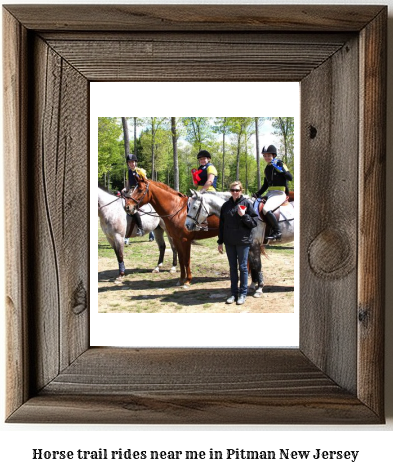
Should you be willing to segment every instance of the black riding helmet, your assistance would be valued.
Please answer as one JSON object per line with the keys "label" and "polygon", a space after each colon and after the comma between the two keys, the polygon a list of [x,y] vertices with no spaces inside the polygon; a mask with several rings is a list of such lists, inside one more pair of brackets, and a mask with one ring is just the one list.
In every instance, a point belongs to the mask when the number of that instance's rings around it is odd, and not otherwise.
{"label": "black riding helmet", "polygon": [[126,162],[131,161],[135,161],[137,162],[138,160],[136,155],[132,154],[128,154],[126,158]]}
{"label": "black riding helmet", "polygon": [[265,153],[273,154],[273,155],[277,156],[277,150],[275,146],[273,145],[269,145],[268,147],[264,146],[262,150],[262,154]]}
{"label": "black riding helmet", "polygon": [[211,156],[209,152],[205,150],[201,150],[201,152],[200,150],[197,156],[197,159],[205,157],[206,158],[211,159]]}

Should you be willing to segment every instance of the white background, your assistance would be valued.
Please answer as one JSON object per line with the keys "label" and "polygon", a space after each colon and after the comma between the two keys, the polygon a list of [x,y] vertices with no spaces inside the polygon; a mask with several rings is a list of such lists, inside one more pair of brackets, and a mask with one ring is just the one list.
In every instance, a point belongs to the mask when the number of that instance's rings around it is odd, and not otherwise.
{"label": "white background", "polygon": [[[95,473],[108,472],[108,469],[116,469],[115,473],[150,472],[155,468],[163,472],[179,473],[204,471],[211,473],[223,468],[229,473],[245,470],[249,473],[273,472],[286,473],[292,469],[300,470],[304,473],[329,473],[333,471],[349,473],[392,472],[391,447],[393,443],[392,431],[393,427],[393,330],[392,318],[393,292],[389,290],[393,282],[392,268],[388,263],[393,261],[391,246],[393,235],[392,194],[387,196],[387,260],[386,325],[386,404],[387,424],[383,426],[182,426],[108,426],[104,425],[86,426],[73,426],[53,425],[47,426],[2,424],[0,434],[0,467],[3,472],[17,471],[24,472],[59,473],[68,472],[83,473],[92,468]],[[360,450],[357,462],[332,460],[316,461],[148,461],[31,461],[31,448],[78,450],[96,450],[100,448],[144,450],[156,449],[161,450],[190,449],[207,451],[211,448],[218,450],[230,448],[266,450],[282,449],[301,450],[313,450],[317,448],[328,450]],[[340,2],[347,4],[379,4],[384,3],[389,5],[388,130],[392,130],[393,125],[392,80],[392,54],[393,49],[392,24],[393,0],[383,1],[358,1]],[[393,181],[393,135],[388,133],[387,174],[388,183]],[[3,395],[5,390],[0,386],[1,406],[4,406]],[[269,4],[297,3],[269,0]],[[4,367],[5,353],[3,349],[0,367]],[[325,0],[317,3],[334,4],[339,2]],[[112,3],[83,0],[81,3]],[[313,1],[302,0],[302,4],[314,4]],[[4,290],[1,286],[1,293],[4,309]],[[1,209],[0,222],[3,223],[3,210]],[[134,3],[117,0],[113,3]],[[243,3],[214,1],[213,3]],[[166,0],[160,3],[176,3]],[[7,3],[21,3],[11,0]],[[210,3],[198,1],[189,3]],[[80,3],[75,2],[57,2],[61,3]],[[250,1],[244,3],[262,3]],[[0,327],[3,332],[4,323]]]}
{"label": "white background", "polygon": [[[91,162],[90,166],[91,190],[91,226],[90,233],[92,237],[90,258],[91,264],[91,296],[90,341],[92,346],[174,347],[298,347],[298,253],[296,247],[295,260],[295,314],[242,313],[239,325],[239,312],[231,314],[191,314],[98,314],[97,291],[97,234],[96,201],[98,141],[97,123],[99,117],[137,116],[141,117],[162,116],[205,116],[209,117],[218,116],[286,116],[295,118],[296,156],[299,157],[299,108],[300,104],[299,83],[115,83],[94,82],[90,87]],[[260,135],[260,147],[274,143],[278,146],[277,137]],[[132,289],[120,292],[122,298],[132,297]],[[114,269],[118,266],[113,252]],[[182,98],[174,104],[173,97]],[[295,169],[295,176],[299,176],[299,168]],[[264,302],[263,296],[259,301],[263,308]],[[150,251],[158,252],[155,245]],[[296,215],[299,208],[298,203],[295,208]],[[124,261],[131,265],[130,259]],[[300,162],[296,159],[297,168]]]}

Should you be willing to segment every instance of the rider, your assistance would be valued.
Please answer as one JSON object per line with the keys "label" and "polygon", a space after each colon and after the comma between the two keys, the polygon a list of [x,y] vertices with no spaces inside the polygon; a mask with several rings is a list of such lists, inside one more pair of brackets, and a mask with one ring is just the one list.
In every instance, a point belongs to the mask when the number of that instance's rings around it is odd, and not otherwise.
{"label": "rider", "polygon": [[205,150],[200,150],[196,158],[199,160],[199,166],[198,170],[193,169],[192,172],[194,184],[197,185],[197,190],[203,193],[207,191],[216,192],[217,182],[217,170],[214,165],[210,162],[211,156],[209,152]]}
{"label": "rider", "polygon": [[[126,162],[128,167],[128,179],[126,187],[122,191],[127,193],[135,188],[138,184],[136,178],[141,177],[146,178],[146,171],[142,168],[136,167],[137,162],[138,160],[136,155],[132,154],[128,154],[126,158]],[[140,215],[137,211],[133,215],[137,228],[136,236],[143,236],[144,232],[142,228],[142,224]]]}
{"label": "rider", "polygon": [[265,191],[268,191],[266,196],[267,200],[263,208],[263,212],[272,229],[271,235],[267,237],[267,239],[274,240],[280,240],[281,236],[281,232],[276,218],[273,212],[285,202],[286,196],[289,192],[287,184],[287,181],[292,181],[292,176],[287,167],[282,161],[277,159],[277,148],[273,145],[269,145],[268,147],[264,146],[262,150],[263,157],[267,164],[264,171],[265,178],[261,189],[252,196],[259,199]]}

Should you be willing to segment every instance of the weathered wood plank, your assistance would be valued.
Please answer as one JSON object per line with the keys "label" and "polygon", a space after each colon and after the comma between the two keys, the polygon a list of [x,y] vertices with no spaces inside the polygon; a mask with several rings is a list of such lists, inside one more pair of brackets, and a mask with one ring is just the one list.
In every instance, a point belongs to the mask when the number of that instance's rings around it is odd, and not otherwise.
{"label": "weathered wood plank", "polygon": [[87,5],[51,5],[51,9],[44,5],[6,5],[5,7],[28,28],[38,31],[55,29],[62,30],[119,31],[123,30],[170,31],[276,31],[360,31],[383,7],[371,5],[340,5],[339,15],[335,5],[191,5],[105,5],[93,9]]}
{"label": "weathered wood plank", "polygon": [[[300,347],[319,368],[352,393],[356,393],[357,356],[356,352],[357,262],[357,207],[358,185],[358,49],[356,41],[350,41],[329,60],[301,82],[302,117],[301,175],[301,214],[302,218],[300,252],[300,300],[301,316]],[[324,90],[323,96],[315,92]]]}
{"label": "weathered wood plank", "polygon": [[353,396],[341,388],[319,370],[298,350],[200,349],[196,350],[168,349],[145,349],[139,350],[125,349],[95,348],[88,351],[43,390],[40,395],[29,400],[9,421],[17,422],[98,423],[239,423],[255,424],[268,423],[280,423],[284,419],[300,424],[306,423],[375,423],[377,419],[374,413],[365,407]]}
{"label": "weathered wood plank", "polygon": [[213,41],[200,44],[192,41],[111,41],[68,41],[52,40],[48,43],[69,63],[89,80],[141,80],[141,76],[145,80],[194,80],[201,73],[205,80],[292,80],[299,81],[337,51],[343,44],[313,44],[310,39],[303,43],[280,43],[268,42],[265,34],[265,41],[250,43],[244,37],[244,42],[220,41]]}
{"label": "weathered wood plank", "polygon": [[372,409],[383,415],[384,343],[385,273],[385,211],[386,181],[386,81],[380,78],[386,78],[387,45],[386,26],[387,18],[387,8],[360,34],[361,61],[360,68],[360,130],[359,175],[360,191],[359,195],[358,260],[358,374],[359,398]]}
{"label": "weathered wood plank", "polygon": [[27,209],[21,204],[27,200],[27,182],[26,161],[28,156],[25,131],[27,100],[24,84],[27,76],[27,31],[7,12],[3,12],[3,44],[4,102],[3,114],[4,124],[3,136],[4,170],[4,179],[5,243],[6,247],[5,274],[6,321],[7,335],[6,344],[7,349],[6,412],[11,413],[27,400],[29,393],[28,334],[27,320],[28,294],[26,290],[28,286],[27,271],[21,271],[26,268],[27,258],[26,242],[30,234],[28,227]]}
{"label": "weathered wood plank", "polygon": [[88,277],[88,181],[87,177],[88,161],[88,137],[85,132],[88,128],[87,85],[85,79],[65,62],[40,39],[36,38],[35,44],[33,122],[36,126],[34,133],[34,158],[31,162],[34,187],[34,209],[32,216],[35,231],[33,239],[34,257],[35,325],[37,344],[37,355],[35,379],[39,389],[46,384],[88,347],[88,324],[87,301]]}

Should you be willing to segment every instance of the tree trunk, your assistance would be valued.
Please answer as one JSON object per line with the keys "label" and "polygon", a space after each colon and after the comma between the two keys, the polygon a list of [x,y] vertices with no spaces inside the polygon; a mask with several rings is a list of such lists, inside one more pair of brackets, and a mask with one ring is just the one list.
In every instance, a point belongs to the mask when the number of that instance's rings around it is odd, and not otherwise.
{"label": "tree trunk", "polygon": [[133,152],[136,157],[137,157],[137,117],[134,117],[134,147]]}
{"label": "tree trunk", "polygon": [[127,118],[125,117],[120,118],[122,119],[123,131],[124,139],[125,157],[130,153],[129,131],[128,129]]}
{"label": "tree trunk", "polygon": [[174,189],[179,192],[179,169],[178,160],[177,139],[178,141],[176,126],[176,119],[175,117],[171,117],[171,129],[172,133],[173,153],[174,175]]}
{"label": "tree trunk", "polygon": [[226,134],[224,129],[223,136],[223,147],[222,164],[222,191],[224,191],[224,185],[225,167],[225,142]]}
{"label": "tree trunk", "polygon": [[259,122],[259,117],[255,117],[255,126],[256,146],[256,153],[257,173],[257,181],[258,191],[261,187],[261,182],[260,163],[260,158],[259,137],[259,125],[258,120]]}
{"label": "tree trunk", "polygon": [[151,179],[154,180],[155,180],[155,136],[154,122],[154,118],[152,116],[152,135],[151,154],[151,170],[152,168],[151,174],[152,172]]}
{"label": "tree trunk", "polygon": [[240,130],[238,134],[237,156],[236,175],[236,181],[240,180],[239,179],[240,173],[240,156],[241,142],[241,138],[243,131],[243,124],[241,124]]}

